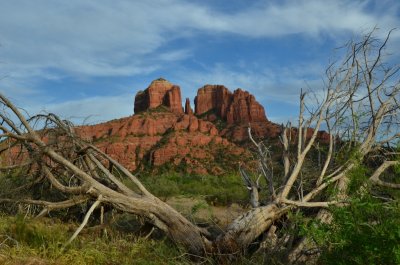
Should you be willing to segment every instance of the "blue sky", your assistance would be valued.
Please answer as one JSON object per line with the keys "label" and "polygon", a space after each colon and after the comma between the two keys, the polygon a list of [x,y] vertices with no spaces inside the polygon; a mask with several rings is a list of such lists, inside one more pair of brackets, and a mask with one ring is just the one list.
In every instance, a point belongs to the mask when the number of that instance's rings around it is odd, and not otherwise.
{"label": "blue sky", "polygon": [[[396,0],[290,0],[197,0],[193,1],[177,0],[115,1],[101,0],[94,1],[84,0],[0,0],[0,91],[29,112],[53,112],[79,123],[86,122],[93,123],[131,115],[133,111],[133,100],[137,91],[145,89],[152,80],[161,77],[181,86],[183,101],[186,96],[193,100],[198,88],[206,84],[222,84],[233,90],[240,87],[253,93],[265,108],[268,118],[277,123],[296,118],[299,89],[306,87],[321,90],[324,70],[333,56],[336,48],[352,38],[369,31],[375,26],[379,27],[378,36],[383,36],[390,29],[400,26],[400,1]],[[391,45],[393,52],[400,46],[399,29],[393,34]]]}

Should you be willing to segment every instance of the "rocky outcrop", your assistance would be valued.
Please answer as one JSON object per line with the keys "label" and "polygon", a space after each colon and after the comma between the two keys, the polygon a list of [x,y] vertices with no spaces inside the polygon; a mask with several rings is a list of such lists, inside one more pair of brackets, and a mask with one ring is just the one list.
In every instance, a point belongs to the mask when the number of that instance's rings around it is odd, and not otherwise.
{"label": "rocky outcrop", "polygon": [[[228,137],[234,141],[241,141],[247,139],[247,126],[251,122],[255,135],[262,137],[270,136],[275,137],[277,134],[277,129],[267,120],[264,109],[249,92],[238,89],[232,93],[229,89],[222,85],[206,85],[199,89],[195,101],[195,115],[203,120],[209,121],[214,123],[222,120],[225,124],[223,125],[229,129],[221,134]],[[179,114],[183,114],[183,110],[181,104],[181,95],[180,88],[164,79],[160,79],[154,80],[146,90],[138,92],[135,98],[135,113],[139,113],[147,110],[156,108],[162,105],[168,107],[170,111]],[[185,108],[185,114],[192,115],[193,111],[190,105],[190,100],[186,97]],[[192,131],[202,125],[200,121],[193,121],[192,119],[188,128]],[[216,129],[213,129],[211,133],[215,133]],[[151,127],[148,132],[151,133]]]}
{"label": "rocky outcrop", "polygon": [[[249,125],[251,125],[251,130],[252,134],[256,139],[275,138],[279,137],[281,130],[281,126],[277,124],[267,121],[265,122],[253,122]],[[234,142],[240,142],[248,140],[248,124],[238,124],[233,126],[229,126],[220,131],[220,135],[229,139]]]}
{"label": "rocky outcrop", "polygon": [[[237,161],[251,161],[251,154],[242,147],[247,145],[249,123],[254,137],[259,139],[272,138],[277,138],[281,132],[280,126],[267,120],[264,109],[249,92],[238,89],[232,93],[226,87],[218,85],[207,85],[200,89],[195,100],[195,116],[190,105],[190,99],[186,99],[184,113],[181,104],[180,88],[163,79],[159,79],[152,82],[146,90],[138,93],[135,98],[135,110],[138,114],[125,118],[118,119],[97,125],[76,127],[76,132],[84,139],[91,142],[131,171],[142,169],[150,170],[164,168],[184,170],[189,173],[204,174],[222,174],[227,171],[237,170]],[[319,141],[325,143],[329,142],[330,134],[320,130],[317,135]],[[18,149],[14,149],[7,155],[9,160],[18,160],[20,156]],[[293,127],[290,131],[290,138],[294,143],[298,130]],[[309,139],[315,130],[308,129],[305,136]],[[52,139],[43,139],[47,142]]]}
{"label": "rocky outcrop", "polygon": [[247,124],[250,122],[266,122],[267,120],[264,109],[255,99],[255,97],[248,92],[240,89],[235,90],[234,93],[230,92],[226,87],[219,85],[207,85],[199,89],[195,101],[195,114],[201,116],[207,114],[212,118],[212,114],[217,115],[227,122],[228,125],[237,124]]}
{"label": "rocky outcrop", "polygon": [[180,114],[183,113],[182,102],[181,96],[180,87],[174,85],[167,93],[164,103],[172,112]]}
{"label": "rocky outcrop", "polygon": [[280,131],[280,128],[267,120],[264,109],[261,104],[258,103],[253,95],[246,91],[239,89],[235,90],[232,94],[229,89],[221,85],[206,85],[198,90],[195,100],[195,114],[203,119],[213,122],[218,122],[219,118],[223,121],[224,128],[221,132],[221,135],[235,142],[239,142],[248,139],[247,127],[250,123],[254,135],[258,137],[277,137]]}
{"label": "rocky outcrop", "polygon": [[225,86],[219,85],[206,85],[199,89],[195,98],[195,115],[202,115],[208,112],[212,111],[219,116],[224,119],[226,118],[226,112],[231,102],[232,98],[232,94]]}
{"label": "rocky outcrop", "polygon": [[168,107],[170,111],[178,114],[182,114],[183,112],[181,96],[180,87],[173,84],[164,79],[160,78],[153,81],[147,89],[143,91],[138,92],[135,97],[134,112],[137,113],[156,108],[162,105]]}
{"label": "rocky outcrop", "polygon": [[190,104],[190,99],[188,98],[186,98],[185,105],[185,114],[189,115],[193,115],[193,111]]}
{"label": "rocky outcrop", "polygon": [[233,92],[231,103],[226,111],[227,115],[226,119],[228,124],[247,124],[251,122],[266,122],[267,120],[264,109],[255,99],[255,97],[248,92],[238,89]]}
{"label": "rocky outcrop", "polygon": [[[221,130],[220,135],[226,137],[235,142],[246,140],[248,138],[247,131],[247,127],[250,123],[253,129],[253,134],[258,137],[276,137],[279,133],[279,126],[277,127],[267,120],[264,109],[249,92],[238,89],[232,93],[229,89],[222,85],[206,85],[199,89],[194,101],[195,103],[195,114],[199,119],[191,119],[187,117],[181,118],[181,122],[174,125],[176,127],[182,126],[184,123],[190,132],[195,132],[199,127],[202,132],[209,131],[214,135],[220,132],[215,128],[204,128],[204,121],[208,121],[218,125]],[[135,98],[135,113],[142,112],[156,108],[162,105],[167,107],[173,112],[177,114],[183,114],[181,103],[181,95],[179,87],[162,78],[154,80],[146,90],[138,92]],[[190,99],[186,98],[184,113],[188,116],[193,116],[193,111],[190,105]],[[147,132],[151,135],[154,134],[151,124]]]}

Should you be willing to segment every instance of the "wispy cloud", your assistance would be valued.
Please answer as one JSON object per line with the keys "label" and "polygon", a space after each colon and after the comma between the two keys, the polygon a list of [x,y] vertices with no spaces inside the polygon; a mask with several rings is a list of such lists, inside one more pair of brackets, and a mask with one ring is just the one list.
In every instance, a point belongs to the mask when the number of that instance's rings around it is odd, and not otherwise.
{"label": "wispy cloud", "polygon": [[[180,0],[126,1],[87,1],[81,0],[59,1],[39,1],[17,0],[3,3],[0,13],[0,42],[2,46],[0,53],[2,60],[8,63],[13,71],[17,71],[21,66],[41,69],[56,68],[68,72],[92,75],[130,75],[146,73],[157,68],[151,58],[158,53],[160,48],[171,40],[199,31],[207,33],[230,33],[253,37],[271,37],[298,33],[313,36],[324,33],[337,34],[344,30],[355,32],[378,25],[385,28],[394,26],[397,21],[395,17],[396,5],[384,14],[376,14],[369,12],[366,8],[367,1],[318,1],[314,0],[300,1],[258,1],[246,9],[230,14],[221,13],[208,6]],[[160,61],[173,59],[180,60],[185,59],[188,52],[176,50],[158,57]],[[153,66],[146,64],[150,60]]]}
{"label": "wispy cloud", "polygon": [[78,125],[87,124],[94,124],[107,121],[112,119],[129,116],[133,114],[133,95],[127,94],[109,97],[92,97],[64,102],[59,104],[49,104],[43,105],[39,104],[35,105],[31,105],[26,110],[30,113],[55,113],[61,117],[69,120]]}
{"label": "wispy cloud", "polygon": [[[240,87],[255,91],[260,98],[270,98],[288,103],[293,102],[300,87],[304,87],[306,79],[311,86],[320,79],[314,74],[321,70],[321,62],[311,61],[301,62],[294,67],[288,66],[261,65],[256,68],[244,67],[237,69],[228,66],[230,62],[212,61],[209,72],[188,66],[191,60],[202,60],[196,57],[196,50],[208,50],[203,41],[218,36],[220,40],[227,36],[252,40],[266,40],[284,36],[300,35],[304,38],[317,42],[326,35],[340,44],[351,35],[367,30],[377,25],[385,31],[399,25],[399,2],[394,0],[373,1],[353,0],[322,1],[316,0],[283,1],[273,0],[248,1],[247,6],[228,12],[219,9],[213,1],[158,0],[140,1],[121,0],[117,1],[63,0],[48,1],[15,0],[11,1],[1,1],[0,16],[0,77],[6,75],[6,79],[0,80],[1,91],[16,97],[36,95],[24,100],[28,105],[34,100],[39,107],[50,92],[56,94],[53,89],[46,86],[46,82],[57,80],[95,79],[102,77],[128,77],[167,72],[182,84],[188,96],[194,97],[193,89],[206,83],[222,83],[231,88]],[[102,98],[91,96],[80,99],[85,105],[92,104],[100,107],[106,100]],[[77,101],[65,98],[65,109],[57,109],[63,113],[72,113],[71,109],[76,107]],[[99,112],[96,108],[90,109],[84,107],[85,111]],[[117,117],[120,112],[109,105]],[[113,102],[125,99],[117,96]],[[129,98],[129,108],[133,104]],[[232,4],[227,0],[225,4]]]}
{"label": "wispy cloud", "polygon": [[317,62],[310,62],[287,67],[270,67],[264,66],[260,68],[256,66],[252,66],[242,63],[240,68],[234,68],[224,64],[218,63],[201,71],[180,70],[173,79],[180,82],[176,84],[181,85],[183,97],[189,97],[192,101],[196,95],[197,89],[206,84],[221,84],[226,86],[232,91],[238,88],[246,90],[253,94],[256,98],[265,108],[269,119],[278,123],[296,120],[299,102],[300,89],[309,90],[319,93],[324,89],[323,81],[324,65]]}
{"label": "wispy cloud", "polygon": [[233,90],[237,88],[241,88],[247,90],[256,95],[258,99],[262,101],[267,99],[274,100],[296,105],[298,104],[298,95],[301,88],[308,88],[316,90],[322,89],[322,83],[324,70],[324,66],[316,62],[302,63],[288,67],[271,67],[265,66],[261,68],[254,68],[244,65],[238,69],[233,69],[226,65],[220,63],[210,67],[206,70],[202,71],[186,71],[178,72],[178,77],[185,92],[191,97],[196,93],[195,89],[207,84],[222,84]]}

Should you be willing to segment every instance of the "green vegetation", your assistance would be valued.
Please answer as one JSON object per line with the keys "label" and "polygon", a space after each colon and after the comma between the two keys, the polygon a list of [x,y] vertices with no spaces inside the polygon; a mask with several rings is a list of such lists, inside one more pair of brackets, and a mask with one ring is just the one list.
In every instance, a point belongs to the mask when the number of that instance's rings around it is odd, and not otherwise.
{"label": "green vegetation", "polygon": [[159,105],[159,106],[154,108],[148,109],[144,111],[137,113],[138,116],[142,118],[156,118],[158,113],[165,113],[170,114],[171,112],[168,107],[163,105]]}
{"label": "green vegetation", "polygon": [[354,199],[348,207],[342,208],[338,208],[333,211],[334,215],[334,222],[328,226],[320,226],[324,230],[322,243],[323,249],[321,261],[326,264],[400,264],[400,207],[399,203],[387,203],[382,206],[382,202],[370,197]]}
{"label": "green vegetation", "polygon": [[300,216],[296,216],[298,222],[301,227],[301,233],[305,235],[311,236],[321,250],[321,256],[319,262],[323,264],[400,264],[400,205],[399,200],[400,196],[395,192],[389,191],[366,185],[360,186],[371,172],[366,168],[361,166],[350,173],[351,178],[351,182],[349,186],[350,202],[346,207],[332,207],[333,221],[329,225],[317,222],[312,219],[307,220]]}
{"label": "green vegetation", "polygon": [[68,265],[72,264],[76,265],[127,264],[190,264],[188,257],[167,239],[156,240],[140,238],[128,233],[123,233],[116,231],[112,231],[105,235],[98,232],[92,232],[85,234],[81,234],[71,245],[64,249],[64,244],[72,234],[78,225],[61,223],[55,219],[32,220],[21,216],[14,217],[0,216],[0,239],[2,243],[0,247],[0,264],[10,265],[23,264],[41,264]]}
{"label": "green vegetation", "polygon": [[222,176],[218,176],[205,175],[201,176],[195,175],[184,175],[177,173],[166,173],[161,175],[147,175],[142,177],[141,180],[146,187],[155,195],[164,198],[183,195],[186,196],[199,196],[204,197],[207,202],[219,205],[226,205],[235,202],[243,203],[248,201],[248,194],[247,189],[245,189],[240,176],[233,174]]}

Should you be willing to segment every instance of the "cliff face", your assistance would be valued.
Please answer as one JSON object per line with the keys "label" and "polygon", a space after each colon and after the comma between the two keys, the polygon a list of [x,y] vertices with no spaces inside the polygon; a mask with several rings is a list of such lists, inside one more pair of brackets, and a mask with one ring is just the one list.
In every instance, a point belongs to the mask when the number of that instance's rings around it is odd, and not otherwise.
{"label": "cliff face", "polygon": [[238,89],[234,91],[232,96],[232,100],[230,105],[227,111],[227,124],[240,124],[254,122],[267,122],[267,120],[264,109],[255,99],[255,97],[248,92]]}
{"label": "cliff face", "polygon": [[[206,117],[205,120],[214,121],[218,116],[229,125],[241,125],[245,124],[246,126],[250,123],[263,123],[268,122],[264,109],[249,92],[238,89],[232,93],[229,89],[222,85],[206,85],[199,89],[194,101],[195,105],[195,110],[194,114],[199,117]],[[135,97],[135,101],[134,112],[138,113],[154,109],[160,106],[165,106],[172,112],[179,114],[183,114],[180,88],[164,79],[160,79],[154,80],[146,90],[138,92]],[[190,99],[186,97],[185,108],[185,114],[191,115],[193,112],[190,105]]]}
{"label": "cliff face", "polygon": [[181,94],[179,86],[174,85],[166,80],[161,78],[153,81],[147,89],[143,91],[138,92],[135,97],[134,112],[137,113],[145,111],[149,109],[153,109],[163,105],[169,108],[172,112],[180,114],[183,113]]}
{"label": "cliff face", "polygon": [[228,123],[229,125],[234,124],[247,124],[250,122],[266,122],[267,120],[264,109],[255,99],[255,97],[248,92],[238,89],[232,93],[225,87],[221,85],[207,85],[199,89],[195,101],[195,115],[202,115],[208,112],[212,111]]}
{"label": "cliff face", "polygon": [[248,92],[237,88],[233,93],[227,88],[221,85],[206,85],[198,90],[195,100],[195,114],[204,119],[213,122],[220,119],[226,124],[219,134],[235,142],[240,142],[248,139],[248,134],[247,129],[250,124],[254,136],[263,138],[268,137],[277,137],[280,132],[280,126],[268,121],[263,106],[257,102],[254,96]]}
{"label": "cliff face", "polygon": [[195,98],[195,115],[202,115],[212,110],[219,116],[224,119],[226,119],[226,114],[227,109],[230,104],[231,100],[231,92],[225,87],[221,85],[206,85],[199,89]]}

